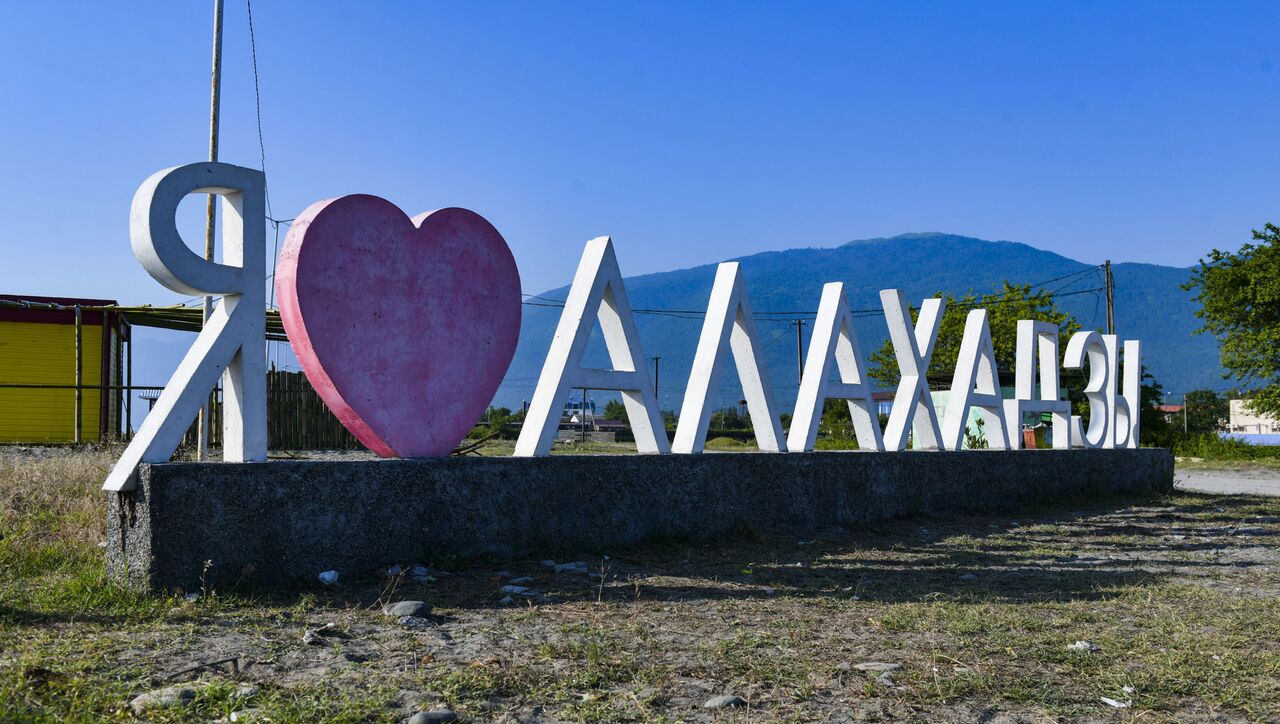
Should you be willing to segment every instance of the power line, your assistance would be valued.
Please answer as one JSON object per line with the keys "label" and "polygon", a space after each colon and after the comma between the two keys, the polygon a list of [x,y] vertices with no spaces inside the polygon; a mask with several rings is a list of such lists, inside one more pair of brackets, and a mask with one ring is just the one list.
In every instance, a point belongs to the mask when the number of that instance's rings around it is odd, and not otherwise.
{"label": "power line", "polygon": [[[256,40],[254,30],[252,12],[252,0],[246,0],[248,21],[248,29],[250,38],[252,69],[254,81],[255,107],[258,140],[260,148],[260,165],[265,178],[266,174],[265,147],[263,136],[261,113],[261,100],[259,74],[256,53]],[[264,180],[264,193],[268,216],[273,216],[268,188]]]}

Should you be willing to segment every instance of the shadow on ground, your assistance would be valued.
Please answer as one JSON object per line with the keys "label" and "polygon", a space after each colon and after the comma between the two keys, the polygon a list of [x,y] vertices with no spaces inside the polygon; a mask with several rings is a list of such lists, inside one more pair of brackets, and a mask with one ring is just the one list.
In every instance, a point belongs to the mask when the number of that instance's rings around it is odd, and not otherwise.
{"label": "shadow on ground", "polygon": [[[1258,525],[1258,512],[1268,510],[1265,498],[1185,494],[1179,496],[1114,500],[1108,503],[1028,510],[1017,516],[915,517],[827,530],[799,536],[760,535],[745,531],[711,541],[659,541],[604,553],[562,553],[556,560],[586,562],[588,574],[557,574],[538,560],[468,560],[432,572],[436,580],[426,584],[380,579],[375,572],[328,589],[311,583],[309,593],[334,606],[377,606],[381,600],[420,597],[439,606],[466,609],[587,600],[622,602],[636,599],[682,601],[792,597],[845,597],[871,601],[897,602],[933,599],[1000,602],[1102,600],[1126,587],[1159,583],[1171,577],[1212,576],[1219,569],[1265,565],[1256,555],[1246,558],[1232,553],[1264,546],[1274,548],[1280,528]],[[512,579],[523,579],[531,594],[523,597],[502,590]],[[298,592],[262,594],[282,606],[298,600]]]}

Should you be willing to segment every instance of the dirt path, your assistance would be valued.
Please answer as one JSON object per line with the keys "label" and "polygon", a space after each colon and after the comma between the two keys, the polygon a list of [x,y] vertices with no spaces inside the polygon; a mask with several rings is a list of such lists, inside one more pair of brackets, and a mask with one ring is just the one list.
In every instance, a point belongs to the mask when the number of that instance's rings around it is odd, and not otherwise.
{"label": "dirt path", "polygon": [[1198,468],[1178,469],[1175,473],[1176,486],[1182,490],[1220,494],[1239,494],[1273,496],[1280,496],[1280,469],[1255,467],[1223,469]]}

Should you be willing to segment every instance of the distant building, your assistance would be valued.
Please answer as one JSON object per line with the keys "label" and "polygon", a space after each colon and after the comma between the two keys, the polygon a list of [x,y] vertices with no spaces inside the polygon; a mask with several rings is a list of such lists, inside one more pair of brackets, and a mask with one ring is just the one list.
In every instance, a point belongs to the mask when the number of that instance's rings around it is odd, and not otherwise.
{"label": "distant building", "polygon": [[1256,413],[1249,409],[1247,400],[1239,399],[1231,399],[1229,403],[1229,409],[1228,432],[1233,433],[1262,434],[1280,434],[1280,422],[1274,417]]}
{"label": "distant building", "polygon": [[890,391],[877,391],[872,394],[873,401],[876,406],[876,415],[888,417],[891,412],[895,393]]}
{"label": "distant building", "polygon": [[1171,423],[1178,421],[1180,426],[1180,421],[1184,413],[1184,405],[1162,404],[1156,406],[1157,411],[1160,412],[1165,421]]}
{"label": "distant building", "polygon": [[[0,295],[0,443],[63,443],[76,441],[75,418],[76,403],[77,339],[74,308],[116,306],[111,300]],[[122,343],[129,339],[129,325],[119,314],[109,311],[83,310],[81,314],[79,354],[81,411],[79,440],[95,441],[112,436],[122,429],[122,396],[119,391],[102,390],[102,386],[122,386],[123,380]]]}
{"label": "distant building", "polygon": [[595,422],[594,429],[598,431],[615,433],[624,431],[628,429],[628,424],[625,420],[607,419],[596,418]]}

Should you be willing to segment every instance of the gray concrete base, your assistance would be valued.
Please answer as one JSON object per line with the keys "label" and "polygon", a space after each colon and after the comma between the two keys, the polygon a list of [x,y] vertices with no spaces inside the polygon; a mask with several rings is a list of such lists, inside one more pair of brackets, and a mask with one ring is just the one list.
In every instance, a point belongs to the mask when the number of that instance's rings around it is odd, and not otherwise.
{"label": "gray concrete base", "polygon": [[388,564],[427,560],[442,554],[462,556],[601,551],[657,537],[704,538],[739,529],[794,533],[912,514],[984,512],[1086,496],[1169,491],[1173,483],[1173,459],[1166,449],[1076,450],[778,454],[756,453],[650,456],[560,456],[530,459],[476,457],[346,462],[278,461],[263,463],[172,463],[141,466],[137,491],[109,496],[107,560],[111,577],[133,587],[157,590],[198,589],[206,560],[208,585],[277,586],[300,580],[315,581],[318,572],[334,569],[345,575],[364,574]]}

